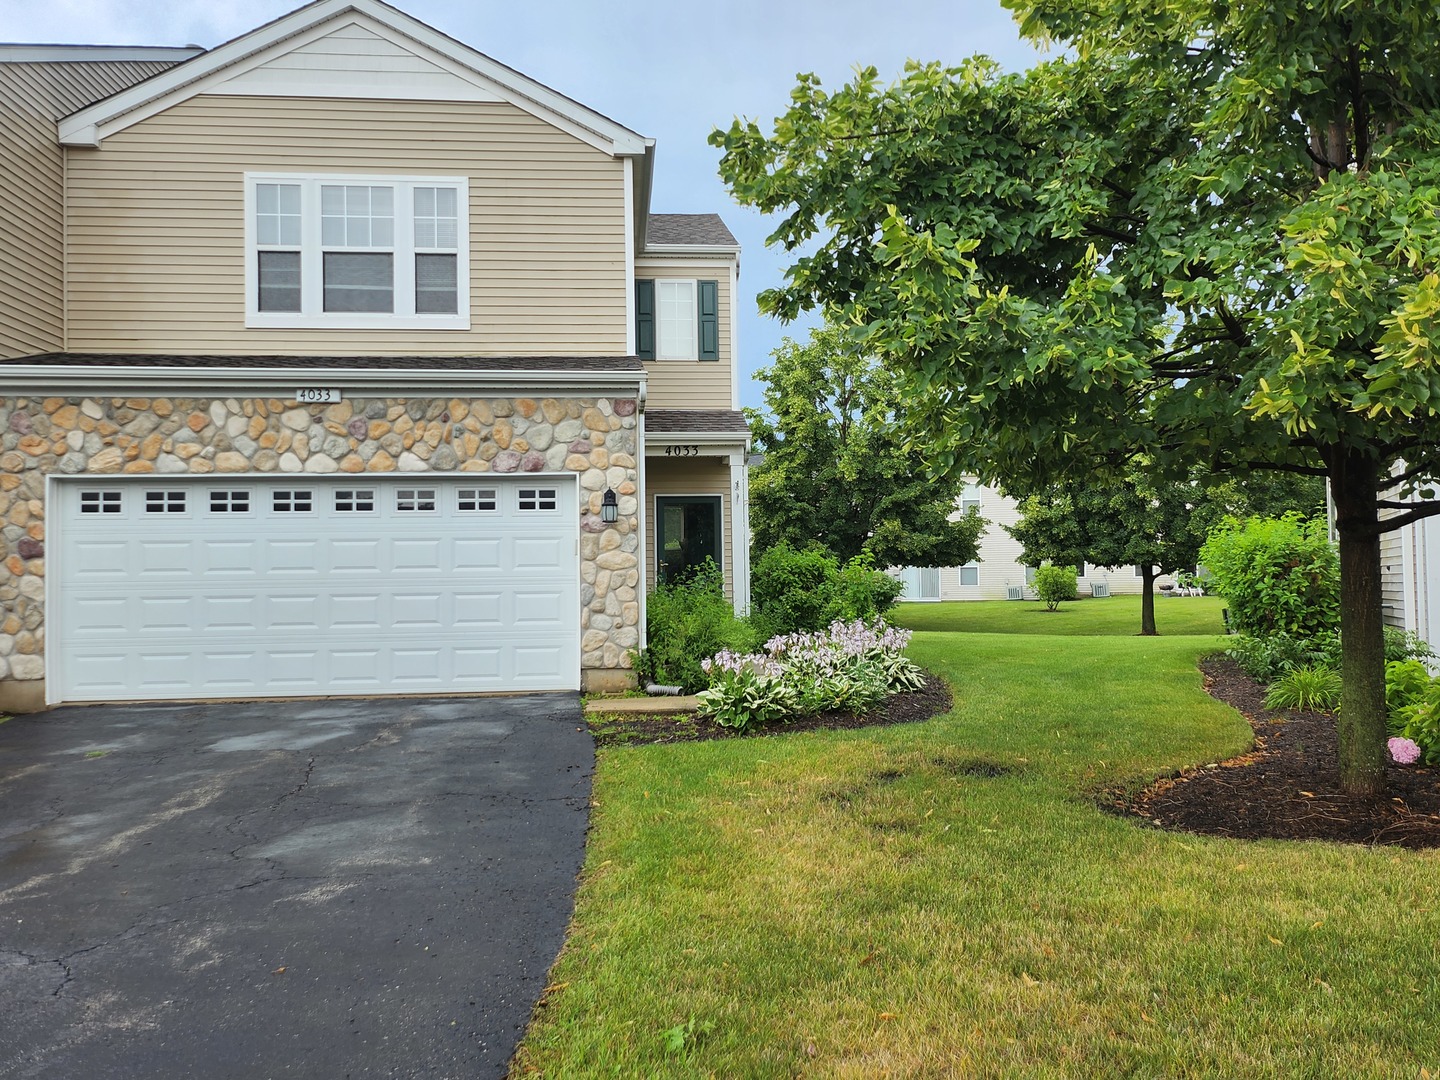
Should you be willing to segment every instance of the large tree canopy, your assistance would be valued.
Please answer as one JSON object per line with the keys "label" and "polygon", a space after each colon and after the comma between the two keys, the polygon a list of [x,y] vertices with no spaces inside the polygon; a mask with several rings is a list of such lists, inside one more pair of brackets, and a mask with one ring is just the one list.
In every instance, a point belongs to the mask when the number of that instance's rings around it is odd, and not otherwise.
{"label": "large tree canopy", "polygon": [[[867,347],[906,377],[934,467],[1031,488],[1111,462],[1118,471],[1139,453],[1174,475],[1195,464],[1214,470],[1281,469],[1330,479],[1341,546],[1345,687],[1341,713],[1342,779],[1350,792],[1380,791],[1385,761],[1378,534],[1440,509],[1429,486],[1440,470],[1440,216],[1440,87],[1435,60],[1440,8],[1433,0],[1278,0],[1221,4],[1200,0],[1009,0],[1026,36],[1058,42],[1065,55],[1011,76],[979,57],[952,68],[914,64],[890,87],[869,68],[832,95],[804,76],[770,135],[743,121],[712,137],[724,150],[721,172],[740,202],[785,214],[770,241],[798,252],[784,285],[762,295],[763,306],[785,318],[817,305],[841,312]],[[1381,493],[1396,478],[1405,495],[1433,501],[1400,501]]]}
{"label": "large tree canopy", "polygon": [[829,327],[815,330],[803,345],[788,339],[774,352],[772,365],[758,371],[769,413],[748,410],[755,441],[764,461],[751,472],[751,518],[755,545],[760,551],[784,541],[799,549],[817,541],[843,560],[868,551],[880,566],[955,566],[974,560],[983,523],[974,513],[951,522],[962,484],[958,478],[932,481],[921,453],[907,446],[896,416],[900,406],[900,379],[863,352],[847,334]]}

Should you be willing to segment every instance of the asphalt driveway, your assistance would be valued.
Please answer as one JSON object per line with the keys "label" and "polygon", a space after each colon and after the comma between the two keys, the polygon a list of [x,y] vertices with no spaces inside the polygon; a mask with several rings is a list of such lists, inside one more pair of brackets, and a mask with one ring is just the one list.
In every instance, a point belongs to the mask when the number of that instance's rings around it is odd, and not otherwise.
{"label": "asphalt driveway", "polygon": [[510,697],[68,708],[0,723],[0,1077],[501,1077],[562,942],[581,862],[594,755],[574,694]]}

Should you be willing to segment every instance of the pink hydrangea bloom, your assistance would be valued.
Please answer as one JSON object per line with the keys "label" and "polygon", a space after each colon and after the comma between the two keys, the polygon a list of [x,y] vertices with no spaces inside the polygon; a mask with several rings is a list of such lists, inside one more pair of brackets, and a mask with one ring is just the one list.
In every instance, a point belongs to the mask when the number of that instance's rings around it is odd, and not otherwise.
{"label": "pink hydrangea bloom", "polygon": [[1388,749],[1393,760],[1398,764],[1407,765],[1415,763],[1421,757],[1421,749],[1418,744],[1408,738],[1398,737],[1393,737],[1388,740]]}

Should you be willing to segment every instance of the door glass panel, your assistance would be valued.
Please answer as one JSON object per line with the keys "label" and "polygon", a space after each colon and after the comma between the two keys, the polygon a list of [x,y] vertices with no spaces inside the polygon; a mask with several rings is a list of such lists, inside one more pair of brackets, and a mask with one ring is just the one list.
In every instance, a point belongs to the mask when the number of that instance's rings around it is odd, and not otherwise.
{"label": "door glass panel", "polygon": [[685,579],[693,575],[708,558],[722,568],[721,520],[721,496],[695,496],[691,497],[656,497],[657,546],[657,569],[659,580],[665,582]]}

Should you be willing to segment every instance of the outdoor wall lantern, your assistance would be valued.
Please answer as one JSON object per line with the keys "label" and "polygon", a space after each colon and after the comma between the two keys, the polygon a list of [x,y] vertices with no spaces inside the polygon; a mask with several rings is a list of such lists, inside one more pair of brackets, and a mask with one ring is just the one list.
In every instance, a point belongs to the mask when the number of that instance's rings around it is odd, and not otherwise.
{"label": "outdoor wall lantern", "polygon": [[608,524],[616,522],[618,517],[618,502],[616,494],[613,489],[607,488],[603,497],[601,509],[601,521]]}

